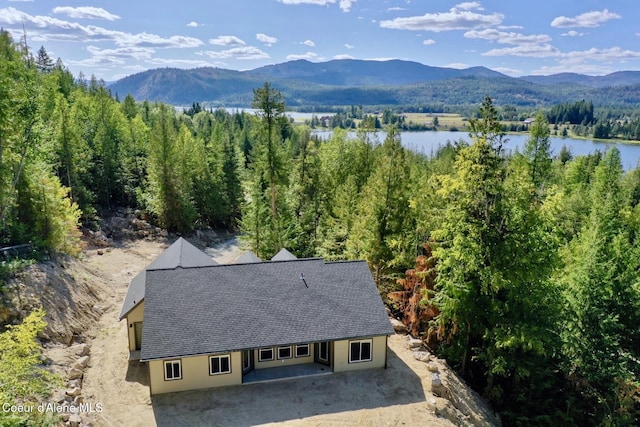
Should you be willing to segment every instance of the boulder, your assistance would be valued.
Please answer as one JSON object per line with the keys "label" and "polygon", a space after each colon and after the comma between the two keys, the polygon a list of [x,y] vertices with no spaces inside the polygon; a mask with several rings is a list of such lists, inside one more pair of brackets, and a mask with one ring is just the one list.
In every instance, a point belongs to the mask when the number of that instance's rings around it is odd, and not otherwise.
{"label": "boulder", "polygon": [[416,360],[424,362],[428,362],[430,359],[430,353],[426,351],[414,351],[413,354],[413,356]]}
{"label": "boulder", "polygon": [[77,356],[85,356],[90,354],[90,349],[89,345],[85,343],[80,343],[82,344],[76,344],[71,347],[71,351]]}
{"label": "boulder", "polygon": [[78,387],[73,387],[75,388],[67,389],[65,393],[65,394],[69,396],[75,397],[80,395],[81,393],[81,389]]}
{"label": "boulder", "polygon": [[69,418],[69,422],[71,427],[80,427],[82,421],[80,415],[77,413],[72,413]]}
{"label": "boulder", "polygon": [[67,381],[67,387],[70,388],[81,388],[82,382],[80,379],[75,379]]}
{"label": "boulder", "polygon": [[432,362],[428,362],[426,365],[428,371],[435,373],[439,372],[439,368],[438,365]]}
{"label": "boulder", "polygon": [[75,368],[71,368],[69,371],[69,379],[72,380],[77,379],[81,379],[83,376],[83,371]]}
{"label": "boulder", "polygon": [[406,326],[401,321],[394,318],[390,318],[390,321],[394,330],[397,334],[401,334],[405,335],[408,334],[408,330]]}
{"label": "boulder", "polygon": [[410,348],[418,348],[422,346],[422,340],[418,339],[410,338],[408,342],[409,349]]}
{"label": "boulder", "polygon": [[433,372],[432,374],[431,389],[432,393],[437,396],[444,398],[449,399],[451,395],[449,390],[442,382],[440,376],[438,372]]}
{"label": "boulder", "polygon": [[89,360],[90,357],[87,355],[81,357],[73,364],[73,368],[80,370],[82,370],[87,367]]}

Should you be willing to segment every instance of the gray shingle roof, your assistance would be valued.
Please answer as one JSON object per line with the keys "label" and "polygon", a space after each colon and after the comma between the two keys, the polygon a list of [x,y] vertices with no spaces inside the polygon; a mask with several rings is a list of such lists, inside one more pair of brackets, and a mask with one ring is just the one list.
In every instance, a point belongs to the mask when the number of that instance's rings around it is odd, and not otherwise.
{"label": "gray shingle roof", "polygon": [[[384,306],[365,262],[326,262],[321,259],[301,259],[295,261],[224,265],[210,267],[147,271],[141,359],[146,360],[223,352],[269,346],[393,334]],[[301,279],[303,273],[306,285]]]}
{"label": "gray shingle roof", "polygon": [[256,263],[260,263],[263,261],[256,254],[251,251],[245,251],[235,262],[235,264]]}
{"label": "gray shingle roof", "polygon": [[283,261],[294,260],[298,258],[290,252],[287,249],[283,248],[272,258],[271,257],[271,261]]}
{"label": "gray shingle roof", "polygon": [[170,246],[131,281],[130,285],[119,316],[120,321],[136,306],[144,299],[145,295],[146,272],[151,270],[195,267],[213,266],[219,265],[206,254],[188,242],[182,236]]}

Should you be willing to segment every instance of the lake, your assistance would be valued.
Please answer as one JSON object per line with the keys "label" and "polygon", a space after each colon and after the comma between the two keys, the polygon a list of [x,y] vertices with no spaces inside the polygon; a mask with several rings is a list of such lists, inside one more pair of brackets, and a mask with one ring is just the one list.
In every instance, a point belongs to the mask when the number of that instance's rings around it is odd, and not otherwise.
{"label": "lake", "polygon": [[[573,156],[590,154],[598,150],[603,152],[612,145],[616,145],[620,152],[623,165],[626,171],[638,167],[640,160],[640,144],[634,144],[618,142],[604,142],[585,139],[575,139],[550,136],[552,155],[558,154],[564,145],[568,148]],[[470,138],[467,132],[435,131],[406,131],[401,133],[401,139],[403,146],[416,152],[432,155],[442,146],[449,141],[453,143],[460,140],[470,142]],[[520,151],[529,138],[529,134],[512,134],[504,136],[508,140],[504,145],[504,149],[508,152],[513,152],[517,147]],[[314,131],[314,133],[324,139],[328,139],[333,132],[329,130]],[[383,143],[386,133],[381,130],[378,134],[379,141]],[[356,137],[356,132],[350,132],[348,137]]]}

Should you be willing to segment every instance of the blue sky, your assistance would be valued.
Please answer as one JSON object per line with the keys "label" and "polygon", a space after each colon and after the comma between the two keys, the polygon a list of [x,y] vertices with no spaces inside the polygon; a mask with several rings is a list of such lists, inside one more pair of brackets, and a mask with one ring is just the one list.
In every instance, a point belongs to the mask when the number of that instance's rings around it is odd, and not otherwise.
{"label": "blue sky", "polygon": [[506,0],[462,1],[425,0],[188,0],[167,2],[155,0],[106,1],[90,0],[0,0],[0,26],[19,38],[25,33],[34,53],[42,44],[54,59],[60,57],[73,74],[80,72],[110,81],[148,69],[163,67],[191,68],[205,66],[242,70],[297,59],[307,59],[314,62],[345,58],[382,60],[399,59],[416,61],[427,65],[460,68],[483,66],[514,76],[566,72],[600,75],[622,70],[640,70],[640,8],[637,0],[548,0],[526,1]]}

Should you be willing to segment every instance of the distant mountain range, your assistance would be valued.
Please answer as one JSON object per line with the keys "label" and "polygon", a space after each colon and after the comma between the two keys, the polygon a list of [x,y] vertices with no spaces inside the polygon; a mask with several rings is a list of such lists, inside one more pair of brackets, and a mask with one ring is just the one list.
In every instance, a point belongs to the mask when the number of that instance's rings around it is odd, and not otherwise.
{"label": "distant mountain range", "polygon": [[410,61],[394,60],[385,61],[351,60],[346,59],[315,63],[304,60],[291,61],[244,71],[238,71],[207,67],[187,70],[172,68],[155,69],[128,76],[109,85],[111,91],[121,97],[128,93],[138,100],[160,101],[176,105],[191,105],[194,101],[210,106],[249,107],[253,98],[253,90],[268,81],[283,93],[289,106],[334,106],[343,105],[408,106],[477,105],[489,94],[497,105],[511,105],[540,107],[582,99],[591,99],[597,105],[628,106],[640,103],[640,71],[622,71],[603,76],[591,76],[569,73],[541,76],[511,77],[484,67],[461,69],[434,67]]}

